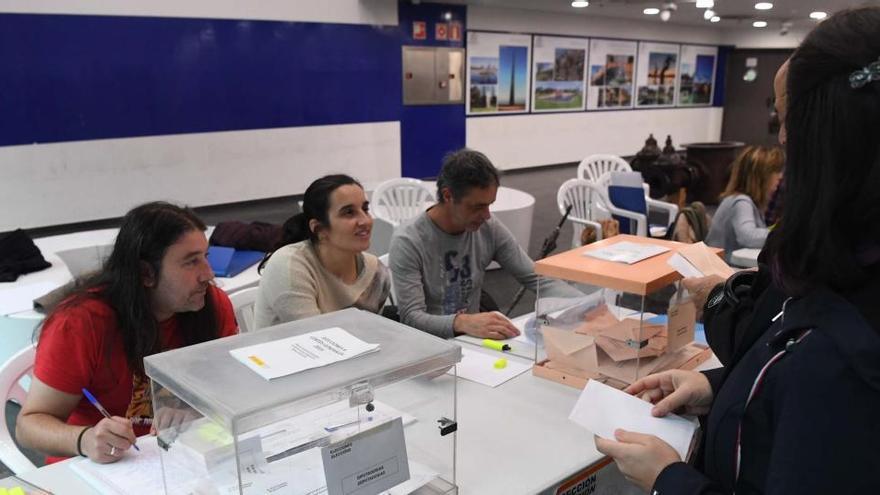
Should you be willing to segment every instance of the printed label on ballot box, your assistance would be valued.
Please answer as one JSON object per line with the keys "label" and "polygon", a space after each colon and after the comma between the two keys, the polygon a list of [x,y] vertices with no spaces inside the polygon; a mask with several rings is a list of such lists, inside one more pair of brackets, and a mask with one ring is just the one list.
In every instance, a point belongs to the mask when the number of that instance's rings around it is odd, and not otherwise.
{"label": "printed label on ballot box", "polygon": [[410,476],[402,421],[399,417],[391,421],[346,438],[323,448],[322,456],[328,495],[370,495],[380,493],[408,480]]}

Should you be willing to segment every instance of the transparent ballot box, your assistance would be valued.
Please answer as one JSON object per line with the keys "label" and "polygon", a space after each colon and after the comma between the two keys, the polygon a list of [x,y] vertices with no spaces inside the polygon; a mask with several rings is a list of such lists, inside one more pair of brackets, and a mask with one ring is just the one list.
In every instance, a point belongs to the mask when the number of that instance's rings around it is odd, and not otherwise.
{"label": "transparent ballot box", "polygon": [[[152,397],[165,494],[358,494],[455,494],[456,376],[446,372],[462,359],[459,346],[369,312],[348,309],[149,356],[145,360],[145,371],[152,381]],[[307,360],[312,368],[285,374]],[[317,362],[329,355],[337,361],[329,364]],[[370,346],[362,353],[357,346]]]}
{"label": "transparent ballot box", "polygon": [[706,345],[694,342],[696,315],[694,304],[678,282],[682,276],[667,262],[687,244],[627,235],[619,235],[537,261],[534,269],[540,277],[574,282],[580,285],[585,296],[566,298],[543,296],[539,289],[536,301],[536,322],[545,355],[535,355],[534,374],[581,388],[591,379],[622,388],[649,374],[673,368],[692,369],[711,357],[711,352]]}

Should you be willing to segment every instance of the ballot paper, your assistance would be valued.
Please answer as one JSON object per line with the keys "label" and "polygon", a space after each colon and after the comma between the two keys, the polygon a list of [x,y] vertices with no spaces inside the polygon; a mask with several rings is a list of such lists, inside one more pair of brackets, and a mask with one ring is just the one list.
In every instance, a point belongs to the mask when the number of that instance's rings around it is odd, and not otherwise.
{"label": "ballot paper", "polygon": [[349,359],[379,350],[379,345],[365,343],[338,326],[318,331],[229,351],[231,355],[264,378],[268,380]]}
{"label": "ballot paper", "polygon": [[[503,383],[531,369],[531,364],[519,361],[510,354],[490,353],[462,347],[462,358],[455,368],[451,368],[446,374],[454,375],[457,368],[457,376],[461,378],[494,388]],[[507,364],[503,367],[497,369],[494,364],[500,359],[505,359]]]}
{"label": "ballot paper", "polygon": [[[143,436],[137,443],[140,451],[130,449],[124,452],[121,459],[115,463],[105,464],[96,463],[88,458],[78,458],[70,463],[71,470],[79,476],[98,492],[104,495],[154,495],[158,493],[165,493],[165,487],[159,449],[156,438],[152,436]],[[195,492],[198,482],[185,468],[166,462],[165,480],[174,493],[188,494]]]}
{"label": "ballot paper", "polygon": [[736,271],[730,267],[714,252],[702,242],[698,243],[686,245],[678,249],[677,253],[673,254],[667,262],[673,268],[687,278],[702,277],[712,275],[717,275],[726,279]]}
{"label": "ballot paper", "polygon": [[591,248],[584,250],[582,255],[608,261],[630,264],[633,264],[638,262],[669,251],[667,247],[650,244],[643,244],[626,241],[622,241],[597,249]]}
{"label": "ballot paper", "polygon": [[657,436],[675,449],[680,455],[682,460],[686,460],[699,422],[694,418],[689,419],[671,413],[662,419],[651,415],[652,404],[614,388],[591,379],[585,387],[569,417],[573,421],[601,438],[615,440],[614,431],[618,429]]}

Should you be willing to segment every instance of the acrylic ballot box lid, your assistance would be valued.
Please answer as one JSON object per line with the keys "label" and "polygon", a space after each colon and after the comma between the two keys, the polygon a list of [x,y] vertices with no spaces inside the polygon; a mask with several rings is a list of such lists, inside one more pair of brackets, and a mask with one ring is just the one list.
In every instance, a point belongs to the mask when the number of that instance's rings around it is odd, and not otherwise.
{"label": "acrylic ballot box lid", "polygon": [[[535,272],[539,275],[583,283],[643,295],[650,294],[682,278],[680,274],[666,262],[678,249],[686,245],[678,242],[622,234],[581,247],[570,250],[535,262]],[[615,262],[584,256],[584,252],[601,249],[623,241],[641,244],[648,244],[667,247],[669,251],[632,264]],[[710,247],[718,253],[723,250]]]}
{"label": "acrylic ballot box lid", "polygon": [[[145,370],[147,375],[204,415],[238,434],[276,422],[349,397],[352,385],[366,382],[374,389],[411,378],[427,372],[455,365],[461,358],[461,348],[455,344],[372,313],[355,309],[347,309],[153,355],[145,358]],[[270,380],[266,380],[233,357],[228,351],[324,329],[339,326],[364,342],[381,345],[378,351],[329,365]]]}

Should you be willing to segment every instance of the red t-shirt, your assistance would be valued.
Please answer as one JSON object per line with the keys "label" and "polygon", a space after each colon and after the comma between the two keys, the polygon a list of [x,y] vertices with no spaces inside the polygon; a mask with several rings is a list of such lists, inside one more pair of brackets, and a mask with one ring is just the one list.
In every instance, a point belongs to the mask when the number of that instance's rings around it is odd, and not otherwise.
{"label": "red t-shirt", "polygon": [[[34,374],[39,380],[53,388],[69,394],[82,395],[82,389],[86,387],[113,416],[133,418],[134,432],[137,436],[148,434],[151,426],[139,419],[153,418],[149,381],[134,377],[128,365],[113,309],[103,299],[89,298],[72,307],[57,312],[43,324],[36,352]],[[216,313],[220,337],[234,335],[238,331],[232,306],[226,294],[212,285],[209,290]],[[67,418],[67,425],[95,425],[104,417],[84,396]],[[177,318],[173,317],[160,324],[160,344],[163,351],[183,346]],[[64,458],[48,457],[47,464]]]}

